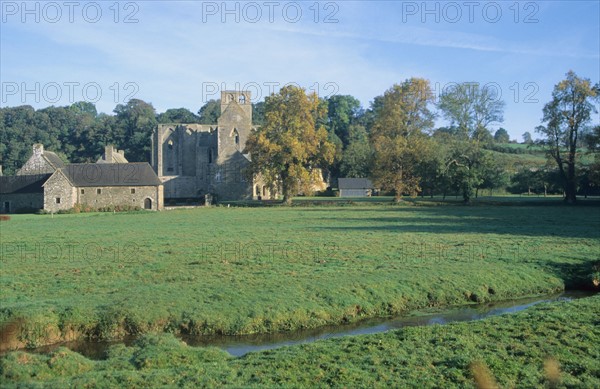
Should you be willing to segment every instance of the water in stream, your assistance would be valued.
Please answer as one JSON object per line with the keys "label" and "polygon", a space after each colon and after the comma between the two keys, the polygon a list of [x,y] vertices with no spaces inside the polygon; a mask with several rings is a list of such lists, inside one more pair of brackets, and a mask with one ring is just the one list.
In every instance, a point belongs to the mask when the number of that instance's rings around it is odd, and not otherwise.
{"label": "water in stream", "polygon": [[[322,327],[314,329],[281,333],[233,336],[229,335],[199,336],[180,336],[190,346],[208,346],[219,347],[234,356],[242,356],[250,352],[271,349],[293,345],[313,342],[317,340],[338,337],[379,333],[409,326],[421,326],[478,320],[488,317],[518,312],[539,303],[557,301],[567,301],[590,296],[594,293],[578,291],[571,291],[554,295],[482,304],[432,311],[419,311],[400,317],[367,319],[356,323]],[[105,352],[111,345],[120,343],[131,344],[135,340],[131,338],[123,341],[109,342],[76,341],[43,347],[31,351],[45,353],[50,352],[61,346],[67,347],[92,359],[101,359],[105,356]]]}

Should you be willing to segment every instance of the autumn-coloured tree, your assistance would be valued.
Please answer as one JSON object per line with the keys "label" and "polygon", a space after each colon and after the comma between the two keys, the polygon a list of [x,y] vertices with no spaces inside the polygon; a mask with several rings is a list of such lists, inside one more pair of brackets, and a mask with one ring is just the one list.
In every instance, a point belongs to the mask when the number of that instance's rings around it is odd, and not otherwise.
{"label": "autumn-coloured tree", "polygon": [[286,205],[291,203],[292,197],[300,191],[311,194],[315,175],[314,170],[332,162],[334,157],[335,147],[327,140],[328,136],[326,129],[321,126],[317,127],[317,121],[327,116],[324,105],[320,103],[316,94],[307,95],[304,89],[294,86],[286,86],[278,93],[267,97],[265,101],[265,124],[250,135],[246,144],[245,153],[249,153],[251,157],[248,174],[253,176],[260,175],[267,185],[272,188],[281,187]]}
{"label": "autumn-coloured tree", "polygon": [[426,132],[432,128],[434,123],[434,114],[429,110],[428,105],[433,102],[433,94],[428,80],[417,78],[412,78],[392,87],[384,93],[382,104],[374,121],[371,132],[371,137],[374,153],[372,177],[377,185],[383,189],[395,191],[395,201],[400,201],[402,195],[406,193],[415,196],[420,190],[420,178],[417,174],[417,167],[429,153],[427,149],[430,143]]}
{"label": "autumn-coloured tree", "polygon": [[591,113],[598,112],[592,102],[599,98],[600,85],[593,86],[589,79],[579,78],[572,70],[566,74],[566,79],[558,83],[554,88],[551,101],[544,106],[543,113],[543,121],[548,125],[536,127],[536,131],[545,137],[537,143],[545,147],[548,154],[556,163],[563,182],[565,194],[565,203],[575,203],[577,190],[576,173],[576,164],[578,144],[578,139],[580,132],[591,120]]}

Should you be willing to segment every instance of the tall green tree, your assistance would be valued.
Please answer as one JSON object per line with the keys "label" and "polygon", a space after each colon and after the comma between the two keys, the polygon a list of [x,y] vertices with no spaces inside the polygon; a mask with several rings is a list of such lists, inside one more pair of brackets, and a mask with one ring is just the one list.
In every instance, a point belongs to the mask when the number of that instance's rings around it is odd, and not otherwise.
{"label": "tall green tree", "polygon": [[532,144],[533,142],[532,136],[530,132],[526,131],[527,132],[523,133],[522,137],[525,144]]}
{"label": "tall green tree", "polygon": [[244,153],[249,153],[251,157],[248,174],[253,177],[259,174],[270,188],[281,187],[285,204],[291,204],[292,197],[300,191],[311,194],[316,169],[331,163],[335,154],[334,146],[327,140],[328,136],[327,131],[324,127],[318,127],[317,122],[326,116],[326,112],[315,93],[307,95],[304,89],[292,85],[282,88],[278,94],[273,94],[265,99],[265,124],[249,135]]}
{"label": "tall green tree", "polygon": [[343,152],[343,156],[341,162],[341,169],[340,167],[341,176],[346,177],[358,178],[367,177],[370,175],[370,168],[373,156],[373,152],[368,135],[364,127],[360,125],[352,125],[349,129],[349,144]]}
{"label": "tall green tree", "polygon": [[141,162],[150,160],[150,155],[151,135],[157,126],[156,113],[154,107],[150,104],[138,99],[131,99],[126,105],[120,104],[113,110],[116,115],[115,131],[116,133],[113,139],[118,147],[122,147],[125,151],[127,159],[132,162]]}
{"label": "tall green tree", "polygon": [[195,114],[186,108],[179,108],[175,109],[168,109],[163,113],[158,114],[157,119],[158,123],[200,123],[200,117]]}
{"label": "tall green tree", "polygon": [[465,202],[469,203],[478,189],[484,182],[485,171],[490,171],[489,161],[484,160],[486,154],[483,151],[483,147],[493,140],[488,127],[493,123],[503,122],[503,112],[504,102],[498,99],[490,88],[481,87],[476,83],[462,83],[450,88],[441,96],[438,106],[446,119],[450,121],[451,125],[457,128],[455,139],[447,164],[447,172],[452,176],[456,186],[460,188]]}
{"label": "tall green tree", "polygon": [[542,122],[547,126],[538,126],[535,130],[544,137],[537,142],[546,148],[547,153],[555,162],[563,182],[565,195],[565,202],[572,204],[576,202],[577,184],[576,166],[578,157],[578,139],[580,132],[591,120],[591,114],[597,112],[593,102],[599,100],[600,84],[593,85],[589,79],[579,78],[572,70],[566,74],[566,78],[555,85],[552,95],[552,100],[544,106]]}
{"label": "tall green tree", "polygon": [[586,134],[585,141],[589,154],[592,154],[594,159],[592,163],[589,167],[589,181],[592,185],[596,187],[600,187],[600,125],[596,125]]}
{"label": "tall green tree", "polygon": [[260,126],[264,124],[265,118],[264,119],[265,111],[264,113],[265,108],[265,104],[264,101],[260,101],[262,102],[252,103],[253,109],[253,119],[252,117],[253,124]]}
{"label": "tall green tree", "polygon": [[331,132],[335,134],[342,141],[344,149],[349,144],[350,140],[350,125],[354,123],[360,115],[362,111],[360,101],[349,95],[333,95],[327,99],[328,109],[328,126]]}
{"label": "tall green tree", "polygon": [[476,140],[481,139],[484,130],[489,133],[489,125],[493,123],[498,123],[503,121],[503,110],[505,103],[496,96],[491,88],[482,87],[477,83],[462,83],[454,86],[443,93],[440,98],[439,107],[446,119],[450,121],[451,125],[457,127],[460,134],[465,138],[469,137]]}
{"label": "tall green tree", "polygon": [[211,99],[199,109],[198,114],[200,118],[200,124],[216,124],[218,119],[221,114],[221,99]]}
{"label": "tall green tree", "polygon": [[494,134],[494,141],[497,143],[509,143],[510,139],[508,132],[503,128],[499,128]]}
{"label": "tall green tree", "polygon": [[386,190],[393,190],[395,194],[395,201],[400,201],[403,194],[407,193],[414,196],[420,191],[420,178],[417,173],[418,167],[428,153],[428,139],[426,132],[433,128],[435,114],[428,107],[433,101],[433,94],[428,80],[417,78],[411,78],[398,85],[394,85],[384,93],[382,104],[373,123],[371,134],[374,156],[372,176],[376,185]]}

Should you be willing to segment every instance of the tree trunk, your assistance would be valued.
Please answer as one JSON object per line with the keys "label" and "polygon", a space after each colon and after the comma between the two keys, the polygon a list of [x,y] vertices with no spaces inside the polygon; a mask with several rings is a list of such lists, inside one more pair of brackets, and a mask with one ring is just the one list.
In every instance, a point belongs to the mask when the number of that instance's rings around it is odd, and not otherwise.
{"label": "tree trunk", "polygon": [[577,191],[576,183],[575,170],[575,166],[574,162],[569,161],[568,165],[567,174],[567,179],[565,191],[565,202],[569,204],[574,204],[576,201],[576,189]]}
{"label": "tree trunk", "polygon": [[291,206],[292,204],[292,196],[288,195],[290,194],[285,194],[284,197],[283,201],[286,206]]}
{"label": "tree trunk", "polygon": [[567,183],[565,194],[565,202],[569,204],[573,204],[576,203],[576,184],[574,179],[570,179]]}

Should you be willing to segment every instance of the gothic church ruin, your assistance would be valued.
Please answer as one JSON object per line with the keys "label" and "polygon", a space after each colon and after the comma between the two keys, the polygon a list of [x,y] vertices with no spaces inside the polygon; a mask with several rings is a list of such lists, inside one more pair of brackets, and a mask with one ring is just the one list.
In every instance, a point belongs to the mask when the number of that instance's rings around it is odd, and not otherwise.
{"label": "gothic church ruin", "polygon": [[224,201],[258,199],[267,199],[271,197],[269,190],[257,179],[250,180],[245,177],[244,171],[250,160],[250,156],[243,153],[249,134],[258,127],[252,125],[252,112],[251,93],[247,91],[221,91],[221,114],[216,123],[211,125],[174,123],[170,124],[159,124],[152,138],[152,166],[164,185],[164,198],[172,200],[200,199],[207,195],[215,196],[217,201]]}

